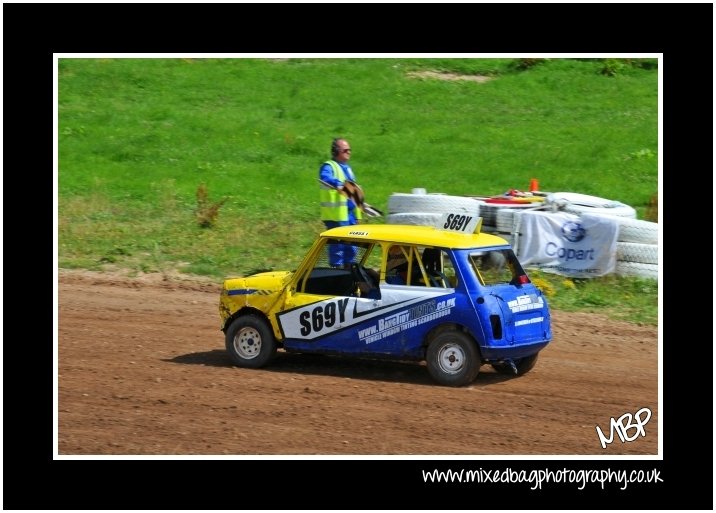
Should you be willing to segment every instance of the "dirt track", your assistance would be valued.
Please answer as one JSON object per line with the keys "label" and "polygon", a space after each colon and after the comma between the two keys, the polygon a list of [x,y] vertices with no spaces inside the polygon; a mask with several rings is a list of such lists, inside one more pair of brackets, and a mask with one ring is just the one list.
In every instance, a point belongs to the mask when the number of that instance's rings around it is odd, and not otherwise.
{"label": "dirt track", "polygon": [[[517,378],[506,378],[485,365],[472,386],[455,389],[434,385],[423,365],[354,360],[280,353],[274,364],[263,370],[233,368],[226,354],[218,316],[218,285],[210,282],[150,276],[132,279],[116,275],[61,270],[59,280],[59,416],[58,445],[59,455],[618,455],[625,454],[654,455],[658,452],[657,329],[609,320],[603,316],[552,311],[554,340],[542,353],[534,371]],[[608,435],[610,419],[647,407],[653,412],[643,436],[623,444],[618,438],[603,450],[594,427],[598,426]]]}

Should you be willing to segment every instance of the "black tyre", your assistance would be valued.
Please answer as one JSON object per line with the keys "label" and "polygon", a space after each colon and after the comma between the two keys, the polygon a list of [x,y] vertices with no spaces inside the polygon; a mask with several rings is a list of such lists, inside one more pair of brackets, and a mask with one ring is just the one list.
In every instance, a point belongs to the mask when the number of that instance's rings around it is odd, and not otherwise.
{"label": "black tyre", "polygon": [[481,361],[479,351],[474,340],[464,333],[457,331],[446,331],[437,335],[429,344],[426,357],[428,371],[434,380],[443,385],[456,387],[466,385],[474,381],[479,372]]}
{"label": "black tyre", "polygon": [[239,367],[260,368],[269,363],[276,356],[277,345],[272,332],[266,321],[254,315],[245,315],[235,319],[226,331],[226,348],[233,362]]}
{"label": "black tyre", "polygon": [[[514,362],[517,369],[517,375],[521,375],[530,371],[535,365],[537,361],[539,352],[536,354],[516,360]],[[504,374],[515,375],[513,368],[507,364],[502,363],[498,364],[492,364],[492,367],[497,371]]]}

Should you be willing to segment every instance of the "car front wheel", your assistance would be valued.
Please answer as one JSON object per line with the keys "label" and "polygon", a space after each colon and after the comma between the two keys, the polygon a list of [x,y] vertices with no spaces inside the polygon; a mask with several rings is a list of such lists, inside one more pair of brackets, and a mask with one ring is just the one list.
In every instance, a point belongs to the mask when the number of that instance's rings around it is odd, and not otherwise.
{"label": "car front wheel", "polygon": [[473,339],[464,333],[457,331],[447,331],[439,334],[429,344],[426,357],[427,368],[431,376],[439,383],[443,385],[456,387],[466,385],[474,381],[479,372],[481,361],[478,349]]}
{"label": "car front wheel", "polygon": [[253,315],[247,315],[235,319],[227,329],[225,338],[227,350],[233,362],[240,367],[259,368],[269,363],[276,354],[277,345],[271,329],[263,319]]}

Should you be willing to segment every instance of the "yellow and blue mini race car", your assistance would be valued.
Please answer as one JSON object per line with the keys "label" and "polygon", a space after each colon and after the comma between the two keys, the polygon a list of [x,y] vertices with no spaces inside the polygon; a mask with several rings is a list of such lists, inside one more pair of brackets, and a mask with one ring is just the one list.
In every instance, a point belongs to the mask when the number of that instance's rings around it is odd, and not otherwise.
{"label": "yellow and blue mini race car", "polygon": [[507,242],[502,238],[480,232],[480,219],[458,214],[444,214],[438,227],[370,224],[334,228],[321,233],[296,271],[260,273],[224,281],[220,299],[221,328],[225,335],[226,349],[237,366],[256,368],[268,365],[280,347],[289,352],[332,354],[362,357],[425,361],[430,374],[440,385],[465,386],[475,379],[482,364],[490,364],[498,371],[518,375],[529,371],[535,364],[539,353],[552,339],[549,307],[540,290],[532,284]]}

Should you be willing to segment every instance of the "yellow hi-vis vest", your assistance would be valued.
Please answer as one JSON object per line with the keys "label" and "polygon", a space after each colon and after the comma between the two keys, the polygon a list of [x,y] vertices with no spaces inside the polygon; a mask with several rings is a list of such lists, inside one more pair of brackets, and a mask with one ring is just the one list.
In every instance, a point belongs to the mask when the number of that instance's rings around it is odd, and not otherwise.
{"label": "yellow hi-vis vest", "polygon": [[[348,213],[347,198],[337,190],[321,184],[320,187],[320,212],[321,220],[326,221],[348,221]],[[345,183],[346,177],[340,165],[332,159],[323,163],[330,165],[333,171],[333,177]],[[356,219],[362,219],[362,212],[357,207],[354,212]]]}

